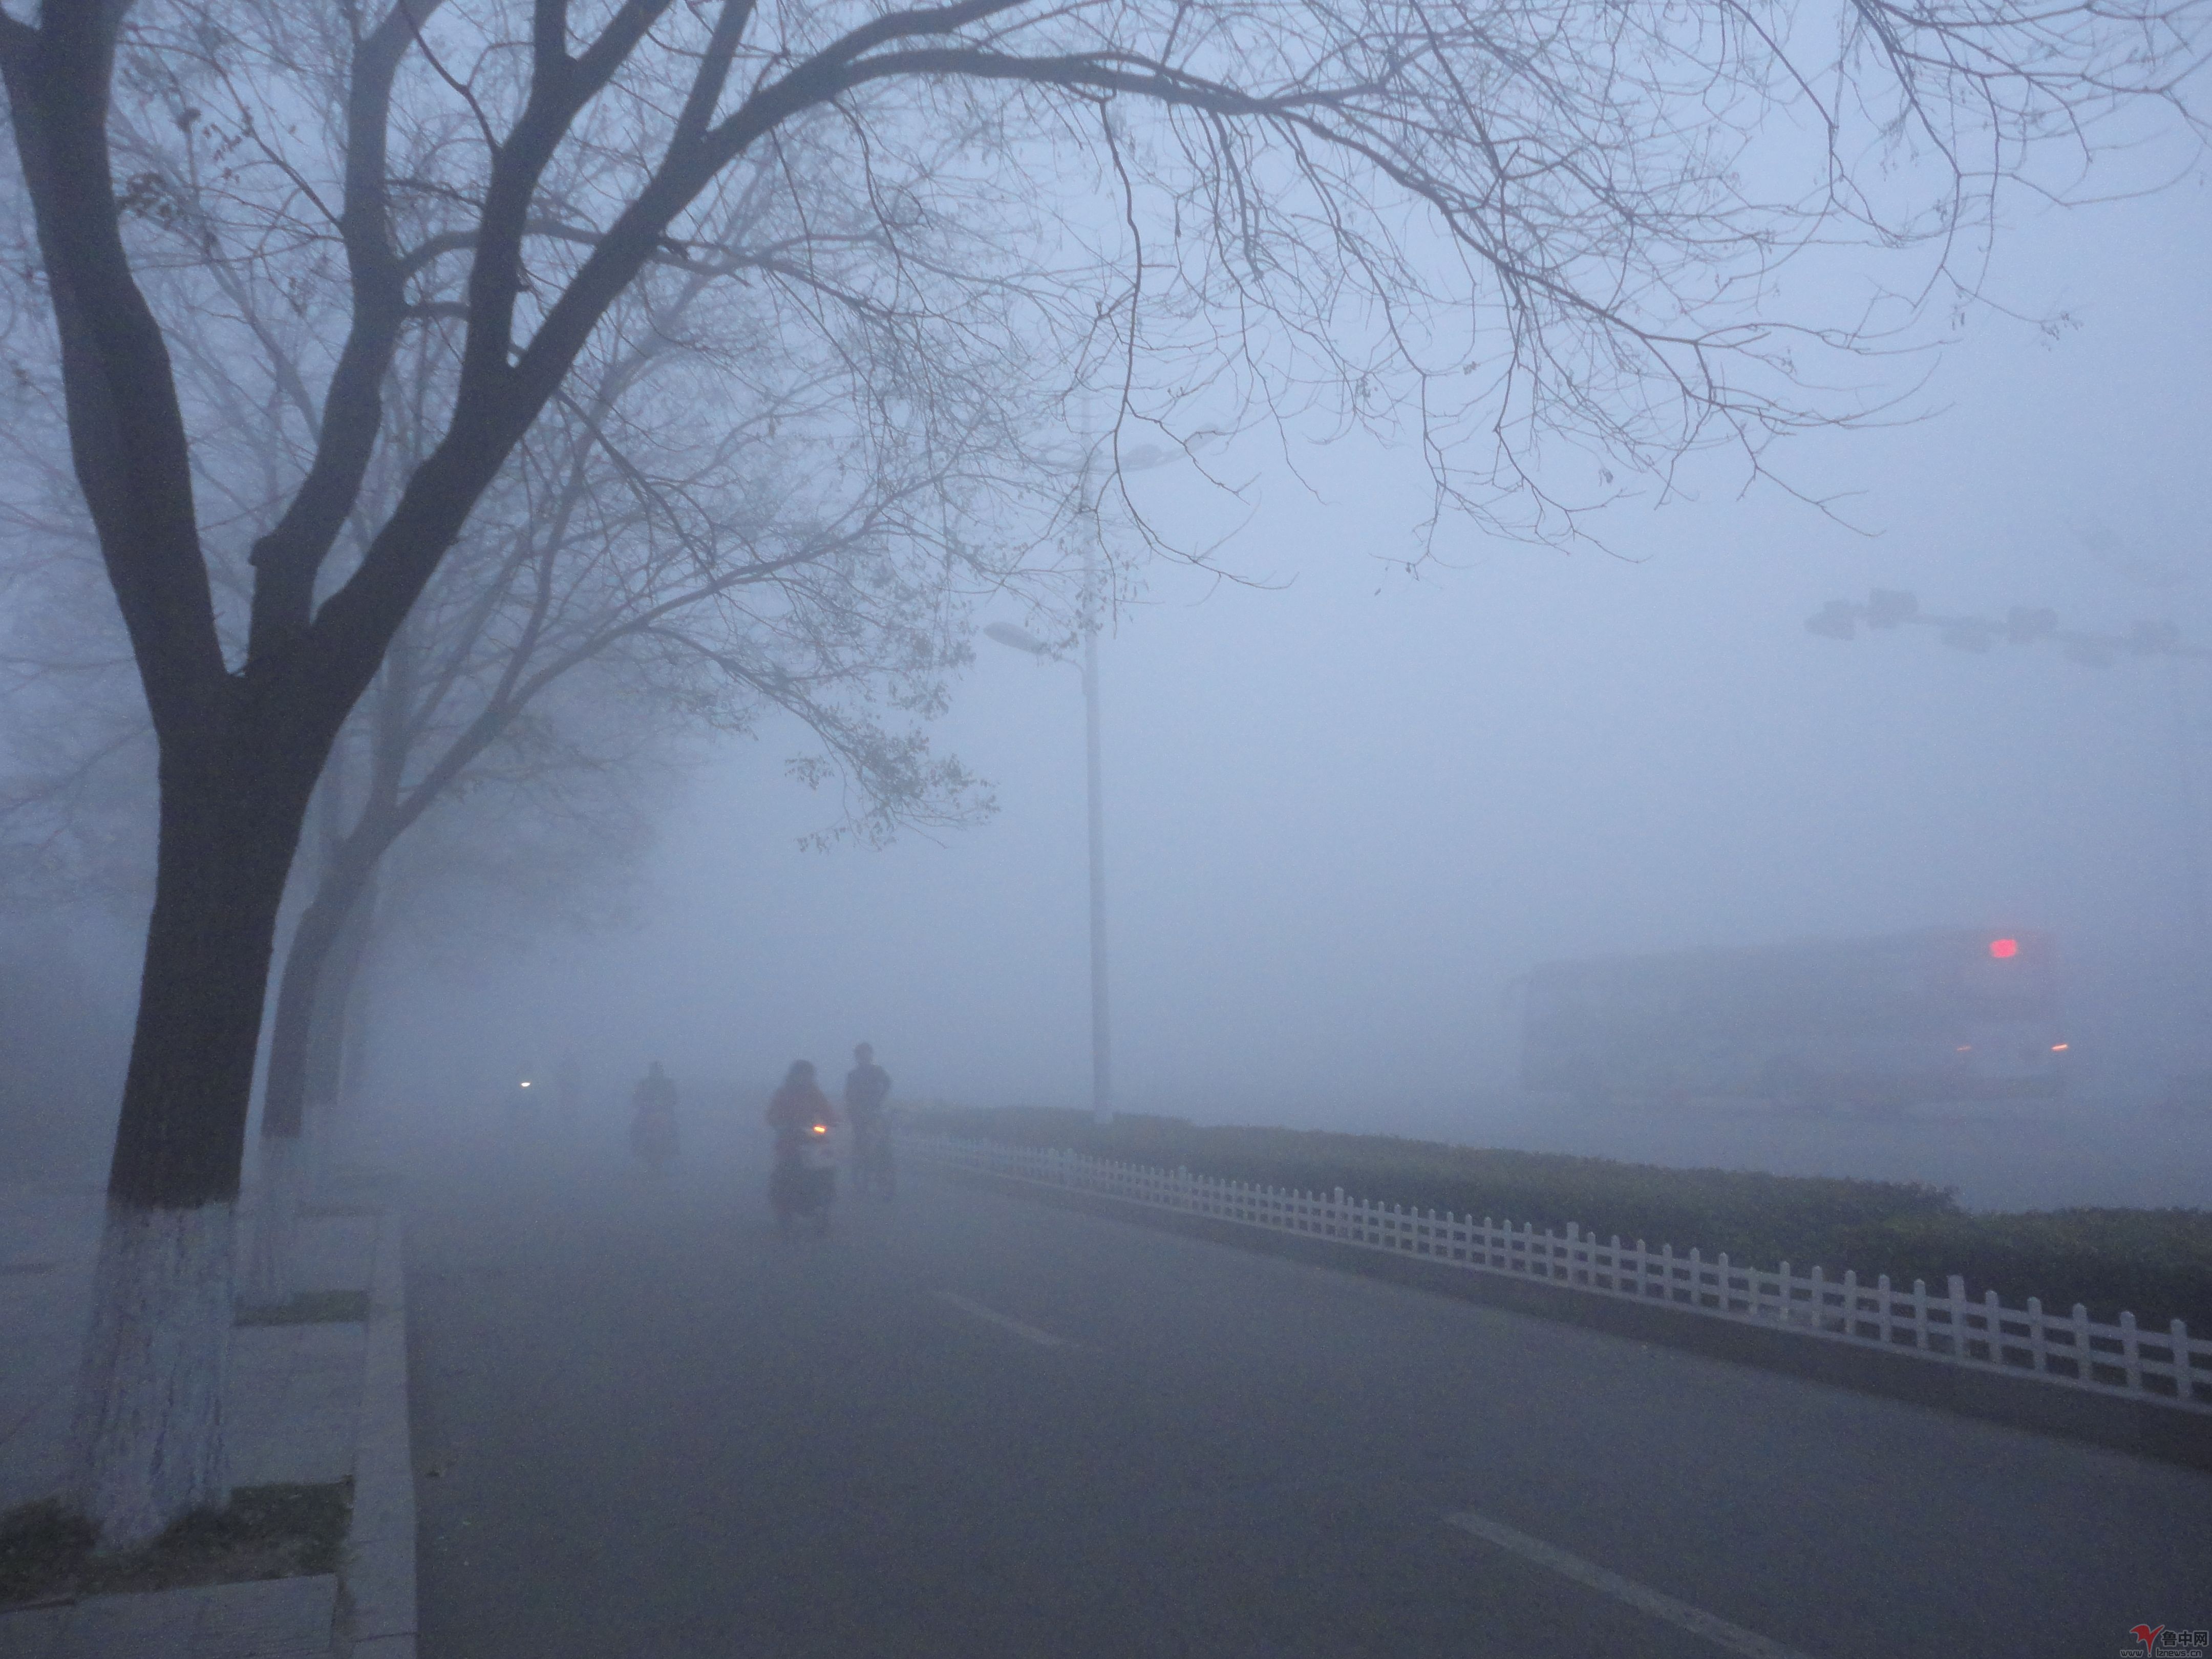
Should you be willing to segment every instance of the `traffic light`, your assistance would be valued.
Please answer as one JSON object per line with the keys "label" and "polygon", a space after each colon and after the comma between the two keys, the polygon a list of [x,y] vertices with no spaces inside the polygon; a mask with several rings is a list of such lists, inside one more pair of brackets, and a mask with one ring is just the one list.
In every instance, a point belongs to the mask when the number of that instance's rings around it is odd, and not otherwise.
{"label": "traffic light", "polygon": [[1993,645],[1995,630],[1991,625],[1978,619],[1967,618],[1944,627],[1941,635],[1942,642],[1948,647],[1973,653],[1987,653]]}
{"label": "traffic light", "polygon": [[2134,654],[2147,655],[2171,653],[2179,647],[2181,636],[2179,628],[2171,622],[2137,621],[2132,626],[2125,641],[2125,648]]}
{"label": "traffic light", "polygon": [[1917,614],[1917,598],[1910,592],[1876,589],[1872,590],[1863,615],[1868,625],[1872,628],[1893,628]]}
{"label": "traffic light", "polygon": [[1831,600],[1814,616],[1807,619],[1804,625],[1808,631],[1819,635],[1848,641],[1855,638],[1856,608],[1842,600]]}

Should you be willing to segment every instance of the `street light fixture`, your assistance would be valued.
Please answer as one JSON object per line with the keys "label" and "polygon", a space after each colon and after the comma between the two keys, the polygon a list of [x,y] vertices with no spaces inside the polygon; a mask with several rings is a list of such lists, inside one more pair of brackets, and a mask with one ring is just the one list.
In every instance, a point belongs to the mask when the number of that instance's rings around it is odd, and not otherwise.
{"label": "street light fixture", "polygon": [[982,631],[988,637],[999,642],[1042,658],[1050,658],[1054,653],[1052,647],[1027,631],[1012,624],[1002,623],[994,623],[985,626]]}

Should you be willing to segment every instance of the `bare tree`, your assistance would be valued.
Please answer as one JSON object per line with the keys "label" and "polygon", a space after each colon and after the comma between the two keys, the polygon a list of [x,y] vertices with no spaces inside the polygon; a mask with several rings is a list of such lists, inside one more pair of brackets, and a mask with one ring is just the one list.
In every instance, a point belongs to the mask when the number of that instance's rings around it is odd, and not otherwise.
{"label": "bare tree", "polygon": [[[975,0],[908,9],[618,0],[577,18],[563,0],[310,9],[246,0],[57,5],[0,21],[0,68],[61,353],[72,455],[136,658],[161,754],[156,888],[76,1430],[80,1502],[115,1544],[227,1492],[217,1401],[230,1295],[232,1215],[276,917],[310,795],[336,736],[448,548],[641,271],[687,258],[733,180],[764,179],[800,223],[817,192],[851,191],[876,210],[864,242],[799,252],[809,288],[975,330],[1056,337],[1120,362],[1125,420],[1242,414],[1326,393],[1352,419],[1413,415],[1445,496],[1492,514],[1565,499],[1531,459],[1547,434],[1659,472],[1687,447],[1728,441],[1755,459],[1770,436],[1839,412],[1817,390],[1820,354],[1863,342],[1862,320],[1774,318],[1774,274],[1795,251],[1852,236],[1925,253],[1905,295],[1948,298],[2005,183],[2036,174],[2048,140],[2081,154],[2101,117],[2141,97],[2166,98],[2195,59],[2201,0],[1852,1],[1827,10],[1710,0],[1654,9],[1595,0],[1370,0],[1342,7]],[[189,94],[165,143],[222,184],[228,206],[217,234],[276,280],[319,263],[343,267],[343,307],[303,302],[317,416],[252,557],[241,648],[227,655],[193,467],[194,426],[172,366],[178,331],[222,323],[210,287],[197,311],[155,310],[132,177],[110,117],[118,71],[140,100]],[[432,445],[355,556],[333,558],[379,447],[393,353],[449,301],[422,301],[422,278],[451,264],[462,279],[457,363]],[[960,264],[908,253],[913,216],[975,227]]]}
{"label": "bare tree", "polygon": [[[966,436],[939,449],[902,453],[869,441],[824,405],[814,376],[706,422],[689,383],[658,400],[641,397],[653,374],[729,349],[726,334],[700,316],[703,283],[690,273],[646,332],[590,374],[587,394],[555,410],[533,432],[394,642],[369,699],[359,793],[325,843],[279,979],[261,1120],[261,1172],[244,1294],[250,1303],[285,1300],[307,1122],[335,1100],[346,996],[368,938],[358,915],[378,865],[400,835],[455,788],[557,781],[611,763],[572,744],[548,702],[585,698],[727,731],[752,729],[764,708],[796,715],[824,744],[821,763],[850,786],[846,828],[879,841],[901,823],[959,824],[987,805],[958,762],[933,757],[917,722],[943,708],[946,673],[966,657],[968,597],[1034,583],[1024,543],[973,523],[976,466],[1010,483],[1021,459],[1001,422],[1013,399],[994,398],[994,418],[950,409],[941,356],[928,374],[902,372],[896,343],[868,324],[841,338],[880,390],[894,386]],[[1003,488],[987,499],[1009,520]],[[325,804],[342,780],[325,769]]]}
{"label": "bare tree", "polygon": [[[377,865],[395,840],[442,797],[496,781],[521,811],[548,804],[580,769],[605,775],[623,758],[577,747],[546,709],[587,680],[599,699],[724,728],[750,729],[763,707],[793,713],[824,743],[818,763],[848,786],[845,830],[879,840],[901,823],[963,823],[982,804],[958,763],[932,757],[916,723],[943,707],[945,672],[966,656],[965,599],[1018,586],[1038,599],[1052,571],[1028,565],[1038,534],[1015,509],[1025,470],[1040,514],[1061,493],[1024,449],[1023,428],[1050,413],[1020,392],[1023,362],[984,362],[868,307],[837,307],[818,361],[787,348],[741,380],[726,372],[777,319],[729,276],[772,268],[795,244],[741,194],[716,232],[714,268],[696,259],[651,270],[618,307],[635,326],[613,329],[483,502],[394,643],[360,718],[362,772],[326,765],[309,891],[284,950],[264,1088],[259,1172],[242,1297],[251,1304],[286,1300],[307,1122],[336,1098],[350,987],[368,945],[368,901]],[[223,442],[195,456],[204,486],[257,525],[268,516],[265,481],[285,472],[284,432],[253,416],[271,405],[308,416],[290,293],[276,316],[252,273],[219,269],[222,294],[252,342],[243,355],[180,341],[180,386],[225,416]],[[80,738],[11,803],[15,817],[82,850],[101,825],[86,799],[89,772],[113,783],[115,749],[136,754],[127,710],[86,733],[93,704],[79,686],[58,730]],[[36,646],[21,640],[0,661],[40,678],[118,667],[113,630],[84,617],[76,566],[35,556],[17,562],[45,581]],[[385,481],[405,476],[431,439],[418,413],[438,400],[453,355],[441,319],[395,356],[387,395],[396,412],[355,523],[374,521]],[[159,151],[141,142],[135,186],[185,264],[203,259],[212,213],[204,180],[162,170]],[[55,497],[55,469],[28,452],[29,499],[8,503],[19,538],[93,553],[89,533]],[[893,398],[937,436],[926,445],[854,416]],[[827,202],[816,204],[809,241],[842,234]],[[17,356],[18,386],[43,380]],[[246,585],[217,554],[214,576]]]}

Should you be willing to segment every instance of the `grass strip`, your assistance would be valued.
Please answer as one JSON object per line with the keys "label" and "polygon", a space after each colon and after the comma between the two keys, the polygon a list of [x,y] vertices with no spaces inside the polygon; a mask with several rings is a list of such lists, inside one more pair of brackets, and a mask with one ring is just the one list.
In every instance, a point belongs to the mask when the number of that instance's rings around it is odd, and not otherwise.
{"label": "grass strip", "polygon": [[1886,1273],[1899,1289],[1920,1278],[1942,1294],[1948,1275],[1961,1274],[1972,1297],[1994,1288],[2008,1307],[2040,1296],[2046,1311],[2065,1315],[2077,1302],[2109,1323],[2124,1309],[2151,1329],[2181,1317],[2200,1335],[2212,1331],[2212,1212],[2201,1209],[2069,1209],[2002,1213],[1966,1212],[1950,1189],[1919,1183],[1655,1166],[1580,1156],[1470,1147],[1394,1137],[1256,1127],[1200,1127],[1181,1119],[1127,1114],[1102,1127],[1085,1112],[1039,1108],[938,1109],[909,1114],[912,1128],[1164,1167],[1267,1187],[1347,1196],[1556,1230],[1575,1222],[1602,1237],[1730,1255],[1730,1260],[1770,1271],[1786,1260],[1800,1275],[1820,1264],[1833,1277],[1854,1269],[1866,1284]]}
{"label": "grass strip", "polygon": [[50,1498],[0,1514],[0,1609],[76,1600],[94,1595],[153,1591],[336,1572],[350,1519],[351,1481],[313,1485],[283,1484],[238,1488],[228,1507],[185,1516],[154,1542],[133,1551],[97,1554],[92,1524]]}
{"label": "grass strip", "polygon": [[241,1306],[234,1314],[235,1327],[287,1326],[343,1322],[366,1322],[369,1313],[369,1295],[364,1289],[300,1292],[286,1303],[265,1307]]}

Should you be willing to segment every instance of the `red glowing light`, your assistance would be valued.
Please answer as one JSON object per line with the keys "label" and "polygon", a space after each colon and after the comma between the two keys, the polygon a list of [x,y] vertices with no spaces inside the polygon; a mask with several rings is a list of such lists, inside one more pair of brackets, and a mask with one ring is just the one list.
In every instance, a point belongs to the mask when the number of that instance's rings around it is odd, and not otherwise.
{"label": "red glowing light", "polygon": [[2017,956],[2019,949],[2018,942],[2014,939],[2006,938],[1992,941],[1989,946],[1990,956],[1998,959],[2008,959]]}

